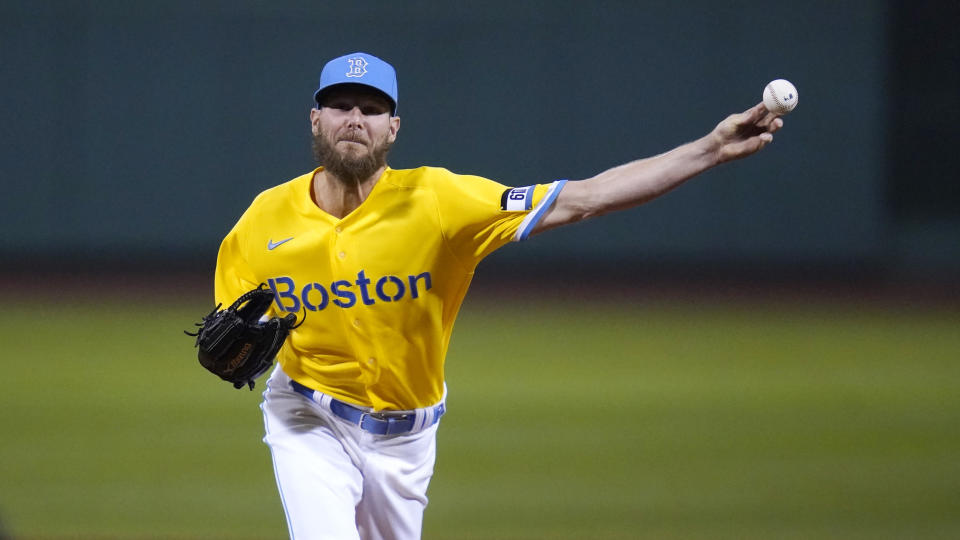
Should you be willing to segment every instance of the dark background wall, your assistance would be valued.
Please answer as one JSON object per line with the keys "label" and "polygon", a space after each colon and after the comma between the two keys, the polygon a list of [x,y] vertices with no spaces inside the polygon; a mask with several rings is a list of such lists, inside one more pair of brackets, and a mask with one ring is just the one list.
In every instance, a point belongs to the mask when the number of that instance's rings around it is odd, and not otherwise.
{"label": "dark background wall", "polygon": [[957,2],[823,1],[780,4],[749,2],[486,2],[475,5],[436,2],[0,2],[0,92],[4,120],[0,135],[0,270],[142,269],[175,268],[211,272],[218,243],[256,193],[311,169],[307,117],[319,72],[326,59],[360,49],[383,57],[399,69],[402,130],[390,164],[398,168],[431,164],[516,185],[589,176],[609,166],[660,152],[706,133],[726,115],[757,103],[767,80],[787,77],[799,87],[800,103],[773,145],[755,157],[713,171],[642,208],[549,233],[523,246],[509,246],[490,260],[490,272],[505,271],[516,264],[615,267],[757,268],[779,273],[829,269],[895,277],[951,279],[960,267],[960,192],[957,187],[958,39],[949,25],[960,18]]}

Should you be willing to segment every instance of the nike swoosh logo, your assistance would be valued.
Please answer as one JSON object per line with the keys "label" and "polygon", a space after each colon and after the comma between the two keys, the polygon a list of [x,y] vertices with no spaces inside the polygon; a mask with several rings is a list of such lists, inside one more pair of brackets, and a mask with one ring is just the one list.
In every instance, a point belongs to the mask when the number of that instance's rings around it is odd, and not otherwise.
{"label": "nike swoosh logo", "polygon": [[268,242],[268,250],[272,250],[285,243],[293,239],[295,237],[290,237],[285,239],[284,239],[277,242],[273,242],[271,238]]}

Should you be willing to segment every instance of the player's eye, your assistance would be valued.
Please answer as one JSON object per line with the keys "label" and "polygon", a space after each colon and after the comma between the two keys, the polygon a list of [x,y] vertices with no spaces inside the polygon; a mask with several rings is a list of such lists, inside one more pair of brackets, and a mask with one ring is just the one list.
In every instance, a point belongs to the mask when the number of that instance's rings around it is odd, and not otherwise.
{"label": "player's eye", "polygon": [[374,116],[386,113],[387,109],[379,105],[369,104],[361,107],[361,113],[366,116]]}

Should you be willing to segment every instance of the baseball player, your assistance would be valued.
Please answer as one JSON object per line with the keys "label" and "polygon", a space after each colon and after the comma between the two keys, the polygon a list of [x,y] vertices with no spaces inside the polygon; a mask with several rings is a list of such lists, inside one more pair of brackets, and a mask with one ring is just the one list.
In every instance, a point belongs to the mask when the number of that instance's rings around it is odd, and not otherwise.
{"label": "baseball player", "polygon": [[479,176],[463,175],[433,167],[399,170],[388,167],[385,159],[400,130],[397,81],[393,67],[375,56],[360,52],[333,59],[323,67],[310,118],[316,160],[323,166],[261,193],[221,243],[215,278],[215,301],[226,304],[263,282],[273,293],[273,315],[303,314],[306,319],[289,336],[277,355],[278,362],[267,382],[262,405],[266,433],[291,539],[419,539],[435,457],[435,434],[445,410],[444,361],[454,321],[479,261],[502,246],[567,223],[642,204],[721,162],[748,156],[764,147],[784,123],[760,104],[724,120],[706,136],[660,155],[622,165],[581,181],[560,180],[511,188]]}

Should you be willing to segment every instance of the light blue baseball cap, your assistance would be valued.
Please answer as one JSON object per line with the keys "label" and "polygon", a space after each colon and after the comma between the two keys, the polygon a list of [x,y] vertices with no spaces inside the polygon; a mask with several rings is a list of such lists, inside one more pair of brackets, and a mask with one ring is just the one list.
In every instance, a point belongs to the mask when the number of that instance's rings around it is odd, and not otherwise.
{"label": "light blue baseball cap", "polygon": [[375,56],[360,51],[333,59],[326,64],[321,72],[319,86],[313,97],[319,106],[321,92],[333,86],[343,84],[359,84],[373,88],[383,93],[390,99],[392,107],[391,111],[392,115],[396,115],[398,96],[396,73],[394,68],[390,64]]}

